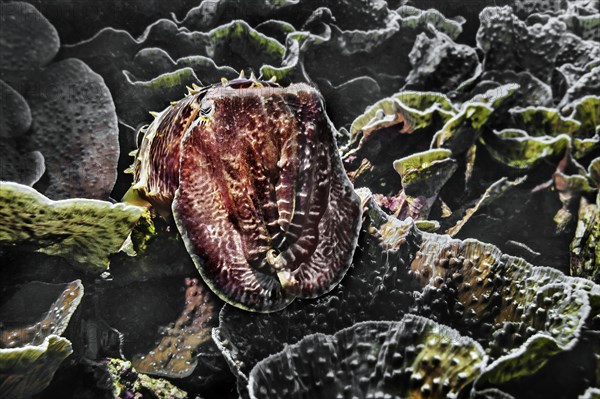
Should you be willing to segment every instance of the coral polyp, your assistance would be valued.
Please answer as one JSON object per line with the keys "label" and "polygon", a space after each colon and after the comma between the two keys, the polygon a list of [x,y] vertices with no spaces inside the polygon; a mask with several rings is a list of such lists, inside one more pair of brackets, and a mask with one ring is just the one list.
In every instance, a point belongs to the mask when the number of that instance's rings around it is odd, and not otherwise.
{"label": "coral polyp", "polygon": [[283,88],[273,82],[261,81],[241,75],[238,79],[203,88],[193,87],[187,96],[160,113],[146,130],[133,166],[135,191],[159,209],[172,208],[175,221],[187,248],[206,283],[224,300],[240,308],[265,312],[281,309],[296,297],[313,298],[330,291],[343,277],[350,264],[358,236],[361,218],[360,201],[344,172],[333,135],[334,129],[325,112],[324,101],[317,90],[307,84],[296,84]]}

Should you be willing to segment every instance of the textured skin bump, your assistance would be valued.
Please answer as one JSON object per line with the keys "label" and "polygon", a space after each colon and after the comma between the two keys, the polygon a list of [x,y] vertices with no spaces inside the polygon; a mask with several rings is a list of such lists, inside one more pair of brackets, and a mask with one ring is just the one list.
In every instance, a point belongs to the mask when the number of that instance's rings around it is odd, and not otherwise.
{"label": "textured skin bump", "polygon": [[296,297],[313,298],[328,292],[341,280],[350,264],[358,236],[361,218],[360,201],[344,173],[333,136],[333,128],[325,113],[322,96],[309,85],[298,84],[285,88],[253,80],[237,79],[226,84],[201,89],[163,112],[148,129],[134,165],[135,189],[158,207],[172,203],[174,217],[188,250],[205,281],[222,299],[235,306],[249,310],[267,312],[281,309]]}

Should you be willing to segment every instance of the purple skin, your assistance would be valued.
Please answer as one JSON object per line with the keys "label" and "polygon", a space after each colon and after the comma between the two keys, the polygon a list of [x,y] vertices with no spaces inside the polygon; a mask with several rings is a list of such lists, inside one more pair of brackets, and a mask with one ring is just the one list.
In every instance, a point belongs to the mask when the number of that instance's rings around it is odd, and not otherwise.
{"label": "purple skin", "polygon": [[296,297],[313,298],[327,293],[337,285],[350,266],[360,227],[362,212],[359,197],[355,194],[342,166],[333,135],[334,129],[325,112],[323,99],[315,89],[305,84],[297,84],[282,88],[272,83],[248,79],[237,79],[226,84],[204,88],[176,103],[161,113],[147,130],[134,164],[135,188],[142,197],[163,210],[171,206],[176,223],[188,250],[204,280],[219,297],[237,307],[252,311],[269,312],[282,309]]}

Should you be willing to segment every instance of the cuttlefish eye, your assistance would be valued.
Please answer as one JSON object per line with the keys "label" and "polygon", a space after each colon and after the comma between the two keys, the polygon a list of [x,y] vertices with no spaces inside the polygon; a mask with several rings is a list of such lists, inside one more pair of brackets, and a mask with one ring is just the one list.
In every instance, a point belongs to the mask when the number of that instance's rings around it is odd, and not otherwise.
{"label": "cuttlefish eye", "polygon": [[214,103],[212,100],[202,101],[199,112],[200,119],[201,117],[203,120],[207,120],[211,118],[214,113]]}

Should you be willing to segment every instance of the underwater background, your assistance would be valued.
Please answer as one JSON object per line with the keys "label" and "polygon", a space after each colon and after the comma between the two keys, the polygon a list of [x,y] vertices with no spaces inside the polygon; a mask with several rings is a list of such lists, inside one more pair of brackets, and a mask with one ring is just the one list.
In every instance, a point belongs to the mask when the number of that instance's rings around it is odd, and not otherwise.
{"label": "underwater background", "polygon": [[[594,0],[421,0],[217,0],[143,1],[35,0],[0,4],[0,398],[600,398],[600,5]],[[152,193],[138,193],[140,159],[158,168],[169,164],[161,151],[140,154],[144,141],[187,125],[184,105],[197,100],[203,127],[247,116],[269,123],[276,117],[264,108],[225,107],[226,114],[205,112],[203,98],[214,90],[253,90],[264,99],[280,86],[293,111],[314,105],[291,89],[303,82],[321,94],[325,109],[314,117],[298,111],[292,116],[321,132],[305,148],[324,148],[325,158],[296,157],[307,169],[285,175],[298,192],[312,183],[302,174],[322,170],[348,199],[341,201],[332,193],[324,201],[338,241],[313,271],[310,290],[305,296],[281,273],[250,267],[267,289],[251,299],[231,294],[247,288],[231,283],[231,290],[208,277],[208,251],[190,244],[189,231],[198,219],[152,202]],[[304,230],[297,234],[316,245],[326,237]],[[224,144],[213,160],[229,153]],[[195,190],[188,201],[206,194]],[[307,193],[321,199],[316,187]]]}

